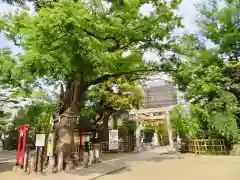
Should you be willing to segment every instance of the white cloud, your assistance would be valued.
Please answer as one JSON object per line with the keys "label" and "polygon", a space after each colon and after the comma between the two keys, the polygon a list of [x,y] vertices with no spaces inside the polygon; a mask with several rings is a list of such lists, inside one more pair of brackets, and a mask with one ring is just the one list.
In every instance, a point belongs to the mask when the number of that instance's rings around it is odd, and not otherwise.
{"label": "white cloud", "polygon": [[2,14],[3,13],[7,13],[13,11],[15,9],[17,9],[13,6],[11,6],[5,3],[2,3],[1,1],[0,6],[0,13]]}
{"label": "white cloud", "polygon": [[185,26],[184,31],[187,32],[195,33],[199,30],[198,29],[196,22],[195,22],[198,15],[198,14],[195,7],[194,8],[194,4],[198,4],[203,2],[206,0],[183,0],[180,6],[179,7],[179,12],[183,19],[182,21],[184,26]]}

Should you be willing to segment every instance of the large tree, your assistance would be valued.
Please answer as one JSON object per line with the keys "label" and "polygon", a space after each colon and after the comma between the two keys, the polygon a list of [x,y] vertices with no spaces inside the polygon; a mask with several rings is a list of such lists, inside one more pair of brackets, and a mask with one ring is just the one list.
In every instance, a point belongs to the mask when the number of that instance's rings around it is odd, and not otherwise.
{"label": "large tree", "polygon": [[[1,81],[9,84],[13,87],[17,87],[27,91],[39,85],[39,80],[47,84],[52,85],[61,84],[61,100],[59,112],[62,116],[61,122],[58,126],[57,152],[64,151],[64,156],[70,158],[73,144],[73,132],[74,124],[72,116],[78,115],[84,105],[84,100],[86,92],[90,86],[106,81],[111,77],[132,76],[136,77],[152,71],[163,71],[169,68],[167,58],[162,57],[163,63],[148,63],[143,60],[143,55],[146,50],[155,50],[162,54],[166,51],[171,49],[174,44],[169,34],[174,28],[179,27],[181,18],[177,16],[174,12],[181,0],[175,0],[171,2],[164,2],[148,0],[144,1],[130,0],[123,3],[112,3],[110,8],[100,0],[87,2],[83,1],[63,0],[56,3],[52,2],[49,6],[38,9],[37,13],[33,15],[29,15],[28,11],[18,12],[10,16],[4,17],[0,24],[5,35],[23,49],[24,53],[20,54],[14,62],[12,58],[6,60],[3,66],[5,72],[2,76]],[[148,15],[142,15],[140,11],[143,5],[151,3],[153,7],[152,12]]]}
{"label": "large tree", "polygon": [[215,45],[211,48],[207,47],[206,44],[194,35],[184,37],[181,49],[187,57],[187,61],[184,61],[179,67],[178,72],[174,72],[173,76],[180,89],[186,93],[186,99],[191,101],[193,106],[192,115],[198,118],[201,122],[201,128],[204,132],[203,137],[223,137],[229,140],[236,140],[238,137],[238,130],[240,106],[240,71],[239,50],[240,36],[239,19],[240,17],[239,0],[225,1],[226,6],[222,8],[219,7],[218,1],[212,0],[207,4],[199,5],[200,18],[197,20],[203,37]]}
{"label": "large tree", "polygon": [[[107,81],[99,84],[92,88],[88,95],[88,101],[92,104],[91,109],[95,117],[95,123],[102,121],[103,126],[102,139],[104,142],[108,142],[108,122],[110,117],[113,118],[114,126],[113,128],[117,128],[117,118],[122,114],[126,114],[130,110],[134,108],[139,108],[142,102],[144,95],[143,89],[138,82],[134,81],[127,80],[126,78],[111,78]],[[89,106],[85,107],[89,112]]]}

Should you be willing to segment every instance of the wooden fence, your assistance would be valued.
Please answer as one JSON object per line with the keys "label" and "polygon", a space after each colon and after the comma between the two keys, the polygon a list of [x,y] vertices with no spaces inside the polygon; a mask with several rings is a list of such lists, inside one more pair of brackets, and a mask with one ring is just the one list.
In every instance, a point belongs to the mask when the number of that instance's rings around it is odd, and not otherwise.
{"label": "wooden fence", "polygon": [[188,152],[198,154],[206,154],[219,155],[223,155],[227,154],[225,143],[226,142],[222,139],[196,139],[192,140],[189,140],[188,143]]}

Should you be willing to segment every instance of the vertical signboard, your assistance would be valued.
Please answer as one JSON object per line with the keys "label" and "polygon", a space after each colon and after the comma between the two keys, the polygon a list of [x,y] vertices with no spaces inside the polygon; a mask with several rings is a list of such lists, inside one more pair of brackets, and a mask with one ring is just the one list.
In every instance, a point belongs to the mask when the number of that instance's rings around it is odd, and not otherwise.
{"label": "vertical signboard", "polygon": [[118,130],[109,130],[109,150],[118,150]]}
{"label": "vertical signboard", "polygon": [[53,156],[54,144],[54,133],[50,133],[48,137],[47,152],[47,156]]}

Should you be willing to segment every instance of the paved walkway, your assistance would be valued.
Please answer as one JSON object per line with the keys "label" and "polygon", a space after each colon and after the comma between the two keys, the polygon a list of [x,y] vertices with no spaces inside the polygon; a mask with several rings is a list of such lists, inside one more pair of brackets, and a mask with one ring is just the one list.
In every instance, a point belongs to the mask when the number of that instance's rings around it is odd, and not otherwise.
{"label": "paved walkway", "polygon": [[11,162],[15,162],[16,152],[17,151],[12,151],[0,150],[0,164],[5,163]]}
{"label": "paved walkway", "polygon": [[97,180],[240,180],[240,173],[239,169],[240,165],[240,156],[206,156],[200,155],[178,154],[172,155],[160,155],[157,157],[146,161],[142,161],[134,164],[116,172],[97,178]]}
{"label": "paved walkway", "polygon": [[[46,176],[42,175],[38,176],[35,175],[25,176],[24,177],[25,180],[48,180],[57,179],[61,180],[65,179],[78,180],[81,178],[81,180],[92,180],[112,172],[117,171],[124,168],[129,166],[134,163],[150,159],[159,156],[159,154],[168,153],[172,149],[168,147],[160,147],[151,150],[133,154],[129,154],[123,157],[117,158],[118,159],[108,160],[104,161],[98,164],[94,164],[90,166],[86,169],[87,168],[78,168],[73,171],[67,173],[63,172],[55,174],[50,174]],[[19,179],[21,175],[14,173],[10,172],[6,172],[4,173],[0,173],[1,178],[5,177],[5,179],[9,178],[12,180]]]}
{"label": "paved walkway", "polygon": [[100,176],[111,173],[112,172],[117,171],[137,162],[138,162],[150,159],[155,157],[159,155],[160,154],[169,153],[171,150],[171,148],[167,147],[159,147],[154,149],[138,153],[127,155],[123,157],[118,159],[110,160],[103,162],[99,164],[94,164],[88,168],[87,169],[79,168],[68,174],[80,175],[84,180],[94,179]]}

